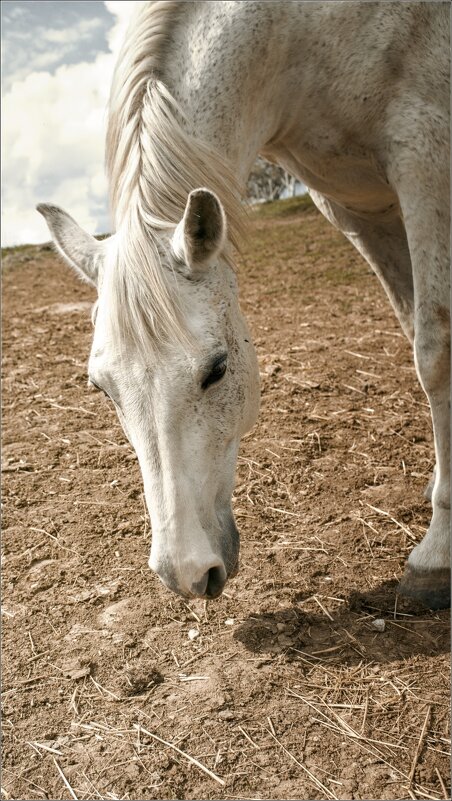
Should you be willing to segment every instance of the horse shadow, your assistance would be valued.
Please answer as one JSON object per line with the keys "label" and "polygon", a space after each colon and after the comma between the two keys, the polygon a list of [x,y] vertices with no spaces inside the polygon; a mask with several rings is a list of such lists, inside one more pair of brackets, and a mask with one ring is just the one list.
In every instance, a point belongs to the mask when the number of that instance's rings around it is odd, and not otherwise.
{"label": "horse shadow", "polygon": [[349,666],[361,663],[380,665],[397,662],[424,655],[429,657],[449,652],[450,648],[449,610],[431,612],[415,602],[397,595],[397,581],[387,581],[366,592],[352,592],[341,605],[330,613],[322,596],[317,597],[306,593],[298,593],[294,596],[292,605],[272,611],[252,613],[235,631],[234,636],[250,652],[270,657],[277,655],[286,660],[306,661],[312,664],[325,664]]}

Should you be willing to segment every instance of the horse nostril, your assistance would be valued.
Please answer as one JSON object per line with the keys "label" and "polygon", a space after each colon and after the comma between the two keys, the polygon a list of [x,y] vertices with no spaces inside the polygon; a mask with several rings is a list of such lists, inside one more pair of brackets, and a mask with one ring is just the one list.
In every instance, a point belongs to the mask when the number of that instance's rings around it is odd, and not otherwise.
{"label": "horse nostril", "polygon": [[218,567],[213,567],[208,570],[207,584],[205,593],[207,598],[214,599],[220,595],[226,582],[225,570]]}
{"label": "horse nostril", "polygon": [[227,580],[227,576],[226,571],[223,565],[219,566],[213,566],[204,574],[203,578],[191,587],[191,594],[198,597],[203,597],[209,599],[214,599],[220,595]]}

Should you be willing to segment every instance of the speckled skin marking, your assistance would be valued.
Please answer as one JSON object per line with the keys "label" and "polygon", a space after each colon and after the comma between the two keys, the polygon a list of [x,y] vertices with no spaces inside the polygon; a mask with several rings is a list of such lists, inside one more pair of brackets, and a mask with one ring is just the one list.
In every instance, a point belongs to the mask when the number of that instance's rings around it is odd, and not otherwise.
{"label": "speckled skin marking", "polygon": [[[432,408],[437,466],[432,498],[433,518],[427,535],[410,556],[410,566],[426,572],[449,567],[450,497],[449,404],[450,382],[449,252],[449,25],[447,4],[329,3],[268,2],[226,3],[191,3],[184,25],[174,32],[174,52],[166,67],[171,89],[184,108],[189,108],[194,129],[227,153],[246,177],[257,151],[282,165],[304,181],[321,212],[348,237],[375,270],[414,349],[417,371]],[[411,588],[416,591],[412,571]]]}
{"label": "speckled skin marking", "polygon": [[[407,591],[439,606],[446,596],[443,585],[436,601],[434,583],[428,587],[428,574],[444,576],[449,566],[450,498],[449,352],[449,18],[447,3],[323,2],[201,1],[171,4],[171,23],[166,30],[157,73],[186,115],[191,133],[227,156],[243,184],[258,152],[296,174],[309,188],[316,206],[355,246],[379,276],[403,328],[413,346],[417,373],[431,405],[436,451],[436,475],[432,494],[433,518],[426,537],[410,554]],[[238,440],[258,408],[255,360],[250,354],[231,273],[219,259],[213,259],[196,279],[176,284],[200,350],[190,356],[171,349],[144,374],[131,353],[126,377],[108,350],[108,315],[103,311],[101,291],[95,335],[104,349],[104,382],[116,369],[124,397],[123,413],[141,464],[153,527],[153,566],[172,588],[186,593],[208,563],[227,565],[229,574],[236,550],[229,504]],[[206,400],[199,392],[200,365],[219,347],[229,350],[228,380]],[[212,476],[221,488],[222,512],[212,515],[215,495]],[[154,12],[143,6],[142,21]],[[156,4],[161,15],[166,4]]]}

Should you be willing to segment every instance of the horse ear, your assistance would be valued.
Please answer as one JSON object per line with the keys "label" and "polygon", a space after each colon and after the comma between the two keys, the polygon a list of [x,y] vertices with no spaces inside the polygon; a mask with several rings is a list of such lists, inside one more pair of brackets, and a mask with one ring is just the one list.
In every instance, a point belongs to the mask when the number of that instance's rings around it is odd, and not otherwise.
{"label": "horse ear", "polygon": [[100,267],[104,259],[105,251],[104,244],[85,232],[75,221],[72,217],[59,207],[48,204],[39,204],[35,209],[44,216],[54,242],[59,252],[64,258],[78,273],[82,278],[97,287]]}
{"label": "horse ear", "polygon": [[172,242],[173,251],[178,259],[184,262],[192,272],[202,269],[217,256],[224,246],[226,239],[226,219],[223,207],[217,196],[209,190],[201,188],[193,191],[189,195],[183,217],[181,221],[176,228]]}

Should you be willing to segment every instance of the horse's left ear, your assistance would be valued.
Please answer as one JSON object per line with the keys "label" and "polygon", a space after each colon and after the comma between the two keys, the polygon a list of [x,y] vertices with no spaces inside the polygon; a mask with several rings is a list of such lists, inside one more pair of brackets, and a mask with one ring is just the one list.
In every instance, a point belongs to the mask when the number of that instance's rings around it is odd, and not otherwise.
{"label": "horse's left ear", "polygon": [[105,244],[97,240],[81,228],[72,217],[59,207],[48,204],[39,204],[36,208],[44,217],[49,228],[53,240],[58,250],[65,259],[78,273],[82,278],[97,287],[100,267],[105,257]]}
{"label": "horse's left ear", "polygon": [[226,219],[223,207],[217,196],[208,189],[201,188],[190,192],[182,220],[178,225],[173,236],[172,244],[173,250],[178,260],[183,261],[194,274],[207,266],[220,252],[224,246],[226,239]]}

